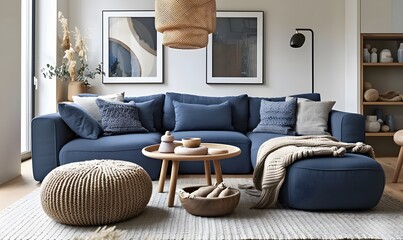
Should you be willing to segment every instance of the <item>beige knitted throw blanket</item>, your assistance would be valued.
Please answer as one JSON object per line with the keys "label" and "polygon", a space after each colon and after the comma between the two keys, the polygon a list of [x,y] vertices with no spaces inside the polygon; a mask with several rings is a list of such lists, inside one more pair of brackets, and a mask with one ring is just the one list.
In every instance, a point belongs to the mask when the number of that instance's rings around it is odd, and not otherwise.
{"label": "beige knitted throw blanket", "polygon": [[355,143],[347,143],[341,142],[330,136],[322,135],[324,136],[290,136],[274,138],[264,142],[260,147],[257,156],[257,161],[253,176],[253,181],[256,189],[261,191],[259,202],[252,208],[267,208],[271,207],[276,203],[280,189],[285,178],[286,168],[295,161],[304,158],[315,156],[328,156],[341,157],[347,152],[364,154],[374,158],[374,153],[372,147],[361,142]]}

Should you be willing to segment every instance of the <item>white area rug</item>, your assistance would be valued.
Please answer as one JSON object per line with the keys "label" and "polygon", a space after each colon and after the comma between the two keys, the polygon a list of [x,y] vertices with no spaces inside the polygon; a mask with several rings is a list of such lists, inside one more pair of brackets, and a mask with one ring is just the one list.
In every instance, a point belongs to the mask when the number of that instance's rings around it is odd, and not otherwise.
{"label": "white area rug", "polygon": [[[154,191],[149,204],[145,211],[133,219],[116,224],[116,229],[126,230],[123,239],[270,239],[403,239],[403,203],[384,195],[379,205],[374,210],[351,212],[307,212],[289,209],[269,209],[259,210],[250,208],[257,199],[241,191],[241,200],[234,213],[228,216],[216,218],[209,218],[197,217],[187,213],[180,205],[179,199],[175,198],[175,207],[167,208],[167,193],[156,193],[158,182],[153,182]],[[1,212],[0,217],[0,239],[73,239],[77,237],[82,237],[91,232],[95,231],[98,227],[77,227],[58,224],[45,215],[40,205],[39,190],[37,190]],[[204,184],[204,179],[180,178],[177,189],[185,186],[200,185]],[[223,180],[230,185],[235,186],[239,183],[251,183],[251,179],[233,178],[228,178]],[[166,191],[169,182],[167,181],[165,187]]]}

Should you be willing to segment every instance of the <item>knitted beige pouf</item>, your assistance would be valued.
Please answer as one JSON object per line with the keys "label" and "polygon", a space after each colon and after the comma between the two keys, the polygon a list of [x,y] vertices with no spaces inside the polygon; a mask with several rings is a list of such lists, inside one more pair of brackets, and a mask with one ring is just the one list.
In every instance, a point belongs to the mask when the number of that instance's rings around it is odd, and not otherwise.
{"label": "knitted beige pouf", "polygon": [[146,206],[150,199],[152,191],[152,183],[150,177],[144,169],[136,164],[125,161],[111,160],[92,160],[90,161],[80,162],[63,165],[51,171],[43,181],[42,186],[41,198],[42,206],[46,214],[58,222],[71,225],[102,225],[125,220],[133,217],[140,213]]}

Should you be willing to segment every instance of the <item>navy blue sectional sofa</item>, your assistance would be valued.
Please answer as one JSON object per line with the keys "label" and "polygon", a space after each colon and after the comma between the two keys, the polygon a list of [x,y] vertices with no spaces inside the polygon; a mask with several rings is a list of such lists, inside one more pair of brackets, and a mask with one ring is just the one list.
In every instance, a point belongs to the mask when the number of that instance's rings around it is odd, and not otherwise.
{"label": "navy blue sectional sofa", "polygon": [[[172,131],[175,127],[175,114],[173,101],[184,103],[209,105],[222,103],[228,101],[231,105],[233,130],[209,130],[173,131],[173,136],[178,140],[185,137],[201,137],[203,142],[209,142],[229,144],[239,147],[242,152],[239,156],[221,162],[223,174],[252,174],[256,162],[257,152],[260,146],[264,141],[282,135],[270,133],[256,133],[251,131],[258,125],[260,118],[260,103],[262,99],[274,101],[284,101],[286,97],[274,98],[261,98],[244,95],[225,97],[210,97],[168,92],[169,93],[140,97],[126,97],[125,101],[145,102],[154,99],[153,121],[157,132],[104,136],[95,140],[85,139],[76,136],[72,130],[66,125],[58,113],[49,114],[37,117],[32,122],[32,157],[34,178],[38,181],[42,181],[49,172],[60,165],[75,162],[94,159],[118,159],[133,162],[143,167],[153,180],[157,179],[160,171],[161,161],[147,158],[140,152],[145,146],[160,143],[160,138],[166,130]],[[345,142],[363,142],[365,137],[364,120],[362,115],[332,110],[329,115],[328,131],[338,139]],[[312,162],[319,158],[300,161],[290,166],[287,175],[280,198],[292,207],[301,208],[292,204],[302,202],[303,208],[308,209],[315,209],[317,203],[313,202],[304,203],[300,193],[300,188],[297,181],[301,176],[313,174],[308,169],[312,169]],[[344,159],[355,158],[359,160],[358,166],[349,166],[347,170],[353,168],[362,169],[365,164],[365,171],[348,177],[355,181],[363,181],[359,178],[367,179],[371,177],[374,184],[367,192],[376,198],[364,207],[370,207],[377,203],[383,190],[384,178],[382,169],[378,163],[366,156],[360,155],[353,155]],[[182,162],[178,173],[204,173],[204,167],[202,162]],[[330,188],[330,192],[319,191],[319,198],[328,198],[339,193]],[[301,94],[295,96],[307,98],[316,101],[320,101],[320,94]],[[342,190],[354,195],[356,186],[351,185]],[[324,208],[347,208],[338,203],[334,206]],[[320,181],[316,181],[316,188],[325,188]],[[329,169],[328,161],[322,168]],[[335,179],[346,177],[335,174]],[[292,169],[293,165],[300,168]],[[354,208],[361,202],[357,201]],[[288,176],[294,172],[294,176]]]}

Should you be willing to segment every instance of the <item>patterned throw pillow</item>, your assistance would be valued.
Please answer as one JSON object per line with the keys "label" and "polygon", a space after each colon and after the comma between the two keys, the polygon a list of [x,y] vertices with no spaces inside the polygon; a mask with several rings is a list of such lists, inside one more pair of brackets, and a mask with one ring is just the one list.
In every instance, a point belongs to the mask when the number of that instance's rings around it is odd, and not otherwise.
{"label": "patterned throw pillow", "polygon": [[149,131],[142,126],[139,118],[138,110],[134,102],[125,103],[119,102],[111,102],[100,99],[97,99],[96,102],[100,110],[102,126],[104,130],[105,134],[114,134],[137,133],[142,133]]}
{"label": "patterned throw pillow", "polygon": [[263,100],[261,101],[260,114],[260,122],[253,132],[265,132],[281,134],[288,135],[295,135],[295,131],[294,129],[296,121],[297,99],[293,98],[288,101],[284,101],[278,102]]}

